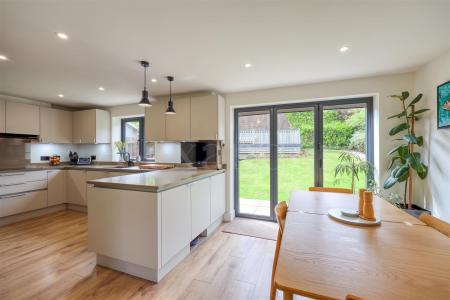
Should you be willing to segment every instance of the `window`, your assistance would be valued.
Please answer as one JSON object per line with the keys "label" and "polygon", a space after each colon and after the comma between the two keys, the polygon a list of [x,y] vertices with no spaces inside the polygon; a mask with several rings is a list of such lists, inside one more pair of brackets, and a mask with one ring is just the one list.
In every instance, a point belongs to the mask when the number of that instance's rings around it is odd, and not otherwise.
{"label": "window", "polygon": [[138,156],[143,157],[144,149],[144,117],[136,117],[132,118],[125,118],[121,120],[121,140],[125,143],[125,147],[126,151],[130,153],[130,159],[137,160]]}

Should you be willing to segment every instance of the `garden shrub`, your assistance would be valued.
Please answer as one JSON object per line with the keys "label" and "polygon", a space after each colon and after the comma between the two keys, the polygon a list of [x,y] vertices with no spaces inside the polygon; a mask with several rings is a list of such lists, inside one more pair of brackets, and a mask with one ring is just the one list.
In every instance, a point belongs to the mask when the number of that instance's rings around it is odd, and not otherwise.
{"label": "garden shrub", "polygon": [[348,149],[351,150],[355,150],[361,152],[365,152],[365,146],[366,138],[365,131],[363,130],[359,130],[354,132],[350,140],[349,146]]}

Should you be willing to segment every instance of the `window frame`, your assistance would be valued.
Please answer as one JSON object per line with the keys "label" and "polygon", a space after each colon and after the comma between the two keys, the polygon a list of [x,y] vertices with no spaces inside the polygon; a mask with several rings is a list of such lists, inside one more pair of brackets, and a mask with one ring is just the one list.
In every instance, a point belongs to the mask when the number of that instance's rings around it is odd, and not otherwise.
{"label": "window frame", "polygon": [[125,143],[125,138],[126,132],[125,127],[126,123],[130,122],[134,122],[138,121],[139,123],[139,137],[138,141],[139,145],[138,150],[138,154],[141,158],[141,160],[144,160],[144,128],[145,118],[146,117],[142,116],[140,117],[136,117],[122,118],[121,121],[121,141]]}

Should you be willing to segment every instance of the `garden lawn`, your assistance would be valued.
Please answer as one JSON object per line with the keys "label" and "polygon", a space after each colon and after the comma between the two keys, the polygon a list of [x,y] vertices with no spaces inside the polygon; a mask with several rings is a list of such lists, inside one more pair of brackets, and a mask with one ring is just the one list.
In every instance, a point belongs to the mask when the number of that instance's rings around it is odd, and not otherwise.
{"label": "garden lawn", "polygon": [[[308,149],[302,157],[290,158],[282,158],[278,160],[278,201],[289,201],[290,190],[307,190],[310,186],[314,186],[314,162],[312,149]],[[270,188],[269,159],[264,158],[260,159],[255,159],[243,160],[239,162],[239,176],[240,198],[266,200],[270,200]],[[351,188],[351,176],[340,177],[337,183],[334,174],[335,167],[338,163],[338,157],[342,151],[338,150],[324,150],[324,186],[329,187],[338,187]],[[366,186],[366,179],[364,174],[360,174],[359,180],[356,184],[356,190]]]}

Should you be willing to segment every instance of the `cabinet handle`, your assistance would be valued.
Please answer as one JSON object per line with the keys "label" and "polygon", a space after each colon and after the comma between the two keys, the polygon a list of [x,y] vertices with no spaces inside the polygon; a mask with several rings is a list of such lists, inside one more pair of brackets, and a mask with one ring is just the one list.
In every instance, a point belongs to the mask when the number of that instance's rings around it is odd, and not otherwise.
{"label": "cabinet handle", "polygon": [[0,187],[4,187],[13,186],[22,185],[26,183],[14,183],[12,184],[6,184],[0,185]]}
{"label": "cabinet handle", "polygon": [[0,196],[0,199],[14,198],[17,197],[24,196],[27,194],[22,193],[24,194],[16,194],[4,196]]}

